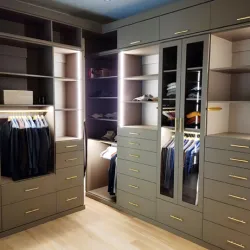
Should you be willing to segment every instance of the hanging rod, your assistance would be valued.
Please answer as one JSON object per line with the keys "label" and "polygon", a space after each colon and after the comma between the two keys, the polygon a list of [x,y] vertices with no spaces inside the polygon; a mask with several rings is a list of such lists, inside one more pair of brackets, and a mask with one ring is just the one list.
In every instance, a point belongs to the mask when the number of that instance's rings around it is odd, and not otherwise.
{"label": "hanging rod", "polygon": [[42,113],[47,112],[50,110],[0,110],[0,113]]}

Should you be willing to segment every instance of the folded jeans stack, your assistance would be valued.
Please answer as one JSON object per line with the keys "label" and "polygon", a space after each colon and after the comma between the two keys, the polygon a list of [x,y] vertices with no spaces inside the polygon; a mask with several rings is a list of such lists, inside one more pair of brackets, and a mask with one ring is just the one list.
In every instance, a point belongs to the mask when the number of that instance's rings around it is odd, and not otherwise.
{"label": "folded jeans stack", "polygon": [[197,87],[192,88],[189,93],[188,96],[188,98],[195,98],[200,99],[201,97],[201,87],[195,86]]}

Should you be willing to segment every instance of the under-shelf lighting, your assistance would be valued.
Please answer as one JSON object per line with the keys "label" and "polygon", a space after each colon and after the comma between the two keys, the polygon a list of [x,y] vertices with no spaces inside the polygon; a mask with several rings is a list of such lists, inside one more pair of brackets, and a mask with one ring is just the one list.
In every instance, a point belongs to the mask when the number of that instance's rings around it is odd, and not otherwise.
{"label": "under-shelf lighting", "polygon": [[119,108],[120,106],[119,115],[120,116],[119,123],[120,127],[123,127],[124,125],[124,81],[125,69],[124,58],[125,60],[124,52],[120,52],[119,57],[119,64],[120,80],[119,78],[120,83],[119,100],[120,98]]}
{"label": "under-shelf lighting", "polygon": [[82,54],[81,52],[77,52],[77,80],[78,78],[77,85],[77,89],[76,87],[77,94],[76,92],[77,100],[77,108],[78,106],[77,117],[78,121],[77,122],[77,136],[80,140],[82,137],[83,130],[82,109],[82,66],[81,68],[82,62]]}

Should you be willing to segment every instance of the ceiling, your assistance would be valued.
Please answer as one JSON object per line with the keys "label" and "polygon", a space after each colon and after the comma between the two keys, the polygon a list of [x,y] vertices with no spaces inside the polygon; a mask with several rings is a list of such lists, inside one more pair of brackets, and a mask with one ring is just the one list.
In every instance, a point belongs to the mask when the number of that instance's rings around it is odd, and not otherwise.
{"label": "ceiling", "polygon": [[21,0],[26,2],[42,6],[42,7],[51,8],[81,17],[89,19],[94,19],[101,22],[108,22],[116,19],[120,19],[125,18],[132,15],[155,8],[174,1],[180,1],[178,0]]}

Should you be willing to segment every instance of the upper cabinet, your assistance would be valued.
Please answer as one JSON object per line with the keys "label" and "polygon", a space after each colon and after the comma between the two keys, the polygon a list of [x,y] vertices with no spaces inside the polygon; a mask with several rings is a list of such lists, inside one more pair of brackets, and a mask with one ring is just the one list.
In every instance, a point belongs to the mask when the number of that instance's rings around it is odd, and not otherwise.
{"label": "upper cabinet", "polygon": [[155,18],[148,20],[131,25],[123,27],[119,29],[118,30],[118,48],[122,48],[137,45],[143,44],[159,40],[159,18]]}
{"label": "upper cabinet", "polygon": [[208,30],[210,29],[210,3],[205,3],[207,4],[202,4],[197,6],[168,14],[160,17],[160,39],[165,39],[179,36],[198,32]]}
{"label": "upper cabinet", "polygon": [[211,29],[215,28],[237,24],[239,24],[245,22],[250,22],[250,1],[248,0],[242,0],[238,1],[232,0],[216,0],[211,3]]}

